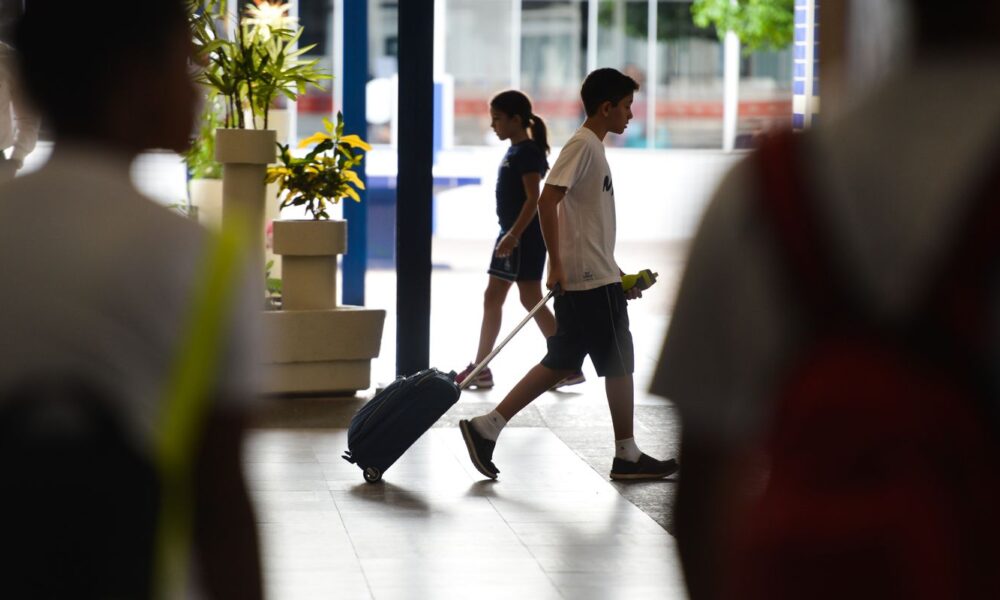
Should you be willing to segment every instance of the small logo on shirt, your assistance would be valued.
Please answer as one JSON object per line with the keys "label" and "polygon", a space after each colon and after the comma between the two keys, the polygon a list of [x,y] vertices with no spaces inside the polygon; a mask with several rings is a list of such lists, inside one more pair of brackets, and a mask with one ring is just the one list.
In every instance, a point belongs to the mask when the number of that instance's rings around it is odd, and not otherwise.
{"label": "small logo on shirt", "polygon": [[586,281],[591,281],[595,278],[594,277],[593,273],[589,271],[585,271],[583,274],[583,280]]}
{"label": "small logo on shirt", "polygon": [[613,197],[614,195],[613,184],[610,175],[606,175],[604,179],[603,186],[603,192],[610,192]]}

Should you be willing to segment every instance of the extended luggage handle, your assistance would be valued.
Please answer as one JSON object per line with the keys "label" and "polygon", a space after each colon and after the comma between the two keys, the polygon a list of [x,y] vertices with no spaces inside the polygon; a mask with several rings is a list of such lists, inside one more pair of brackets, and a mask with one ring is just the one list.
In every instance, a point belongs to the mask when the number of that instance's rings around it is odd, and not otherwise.
{"label": "extended luggage handle", "polygon": [[561,286],[557,285],[551,290],[535,305],[515,328],[509,333],[505,339],[490,352],[488,356],[484,358],[464,380],[459,386],[459,390],[464,390],[473,383],[480,372],[487,367],[490,362],[505,346],[535,315],[553,296],[562,294]]}

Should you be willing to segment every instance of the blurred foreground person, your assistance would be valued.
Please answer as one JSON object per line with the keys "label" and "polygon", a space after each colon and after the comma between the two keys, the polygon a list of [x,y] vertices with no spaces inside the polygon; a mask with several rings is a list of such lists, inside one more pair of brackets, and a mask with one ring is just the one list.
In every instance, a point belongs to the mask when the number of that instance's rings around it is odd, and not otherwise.
{"label": "blurred foreground person", "polygon": [[776,134],[729,175],[710,204],[692,248],[652,390],[676,402],[682,418],[682,471],[675,513],[677,539],[689,592],[695,600],[722,598],[1000,598],[1000,502],[998,438],[1000,231],[1000,48],[1000,3],[913,1],[918,48],[913,60],[845,115],[806,135]]}
{"label": "blurred foreground person", "polygon": [[250,349],[256,347],[254,317],[261,295],[236,251],[190,221],[142,196],[130,181],[130,164],[139,152],[153,148],[184,151],[192,129],[195,95],[189,72],[190,36],[181,0],[109,0],[98,7],[58,0],[31,0],[15,37],[27,94],[51,126],[56,139],[51,159],[41,170],[14,180],[0,191],[0,270],[6,283],[0,308],[0,595],[12,598],[138,598],[154,596],[254,599],[262,596],[257,535],[239,460],[245,416],[253,399]]}

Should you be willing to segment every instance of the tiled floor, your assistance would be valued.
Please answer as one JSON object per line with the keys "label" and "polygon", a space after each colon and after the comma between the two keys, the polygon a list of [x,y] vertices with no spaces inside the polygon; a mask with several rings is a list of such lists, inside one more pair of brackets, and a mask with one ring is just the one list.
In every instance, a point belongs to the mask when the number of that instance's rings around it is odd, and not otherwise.
{"label": "tiled floor", "polygon": [[[346,424],[373,391],[350,398],[291,398],[276,400],[260,419],[247,444],[248,475],[261,526],[265,569],[270,598],[285,600],[321,598],[366,599],[510,598],[528,600],[551,598],[622,600],[685,598],[669,521],[675,480],[627,484],[612,482],[607,477],[613,455],[611,426],[602,383],[586,363],[587,382],[563,392],[548,392],[517,416],[502,433],[495,457],[502,472],[498,482],[483,481],[470,463],[456,426],[459,419],[488,412],[544,352],[544,343],[532,324],[493,362],[497,388],[463,393],[458,403],[375,486],[364,482],[359,469],[339,458],[346,447]],[[676,415],[669,402],[646,393],[662,340],[682,254],[675,248],[643,245],[621,248],[618,258],[622,266],[650,267],[661,274],[661,282],[629,307],[636,352],[636,438],[642,450],[661,458],[675,456],[679,437]],[[477,259],[480,250],[465,243],[435,244],[435,264],[450,261],[448,269],[435,269],[432,309],[431,364],[447,370],[463,368],[475,346],[484,276]],[[372,271],[368,277],[368,305],[389,310],[380,358],[373,363],[374,382],[386,382],[393,376],[395,278],[391,271]],[[512,292],[505,309],[504,333],[524,315]]]}
{"label": "tiled floor", "polygon": [[257,431],[247,447],[248,474],[260,521],[269,597],[282,599],[333,598],[420,599],[477,598],[667,599],[684,598],[672,538],[652,519],[625,498],[550,431],[544,428],[513,428],[504,432],[494,458],[503,471],[498,482],[483,480],[470,463],[456,428],[443,427],[430,430],[377,484],[364,483],[359,469],[339,458],[347,443],[343,429],[304,431]]}

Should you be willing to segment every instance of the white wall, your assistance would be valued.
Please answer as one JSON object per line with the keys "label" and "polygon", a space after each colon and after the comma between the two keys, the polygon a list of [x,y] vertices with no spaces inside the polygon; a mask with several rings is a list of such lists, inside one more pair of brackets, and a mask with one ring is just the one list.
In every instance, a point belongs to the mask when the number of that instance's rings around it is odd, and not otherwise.
{"label": "white wall", "polygon": [[[637,241],[686,240],[693,234],[705,205],[724,174],[744,154],[705,150],[651,150],[608,148],[607,155],[614,177],[619,239]],[[478,178],[481,183],[453,188],[437,188],[435,203],[435,235],[440,238],[461,240],[494,239],[498,231],[495,209],[495,185],[498,166],[506,150],[506,144],[493,146],[461,147],[441,152],[434,172],[436,178]],[[184,201],[186,184],[183,165],[178,156],[168,153],[148,153],[139,157],[133,166],[132,174],[137,187],[152,198],[167,205]],[[367,157],[367,173],[372,176],[394,176],[396,172],[396,151],[387,147],[376,147]],[[43,164],[50,151],[50,144],[42,143],[28,158],[23,173],[33,171]],[[552,163],[558,155],[559,148],[554,148],[550,157]],[[336,219],[339,215],[339,207],[330,213]],[[285,217],[295,217],[294,210]]]}
{"label": "white wall", "polygon": [[[674,150],[656,151],[610,148],[607,154],[614,178],[619,239],[638,241],[684,240],[691,236],[712,193],[727,170],[743,155],[739,153],[729,154],[718,151],[692,151]],[[439,191],[435,204],[435,236],[449,239],[493,239],[498,233],[494,195],[496,171],[506,148],[462,148],[441,155],[435,174],[439,177],[462,173],[482,178],[480,184]],[[558,155],[558,149],[554,149],[550,161]]]}

